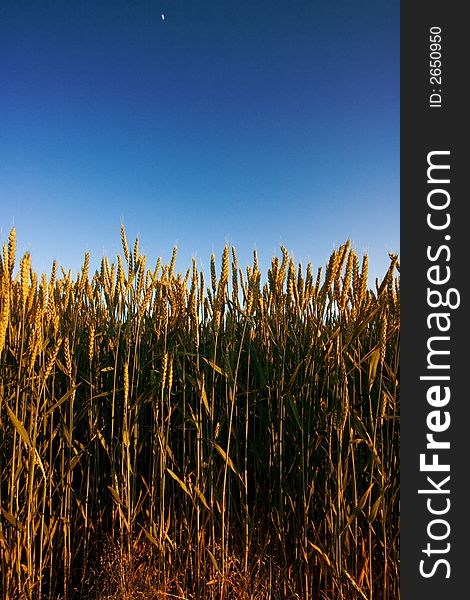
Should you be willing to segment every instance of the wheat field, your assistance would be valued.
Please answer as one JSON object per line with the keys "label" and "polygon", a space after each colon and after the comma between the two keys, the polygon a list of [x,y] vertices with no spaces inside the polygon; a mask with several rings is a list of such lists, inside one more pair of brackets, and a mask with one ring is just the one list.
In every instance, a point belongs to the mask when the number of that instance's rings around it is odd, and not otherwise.
{"label": "wheat field", "polygon": [[260,272],[256,252],[251,266],[240,268],[234,248],[224,248],[219,266],[213,255],[207,280],[194,262],[185,274],[175,273],[176,248],[170,263],[148,266],[137,241],[130,249],[121,227],[122,253],[112,264],[104,257],[99,272],[89,273],[89,254],[76,277],[53,264],[50,275],[34,273],[28,252],[15,265],[15,233],[12,229],[0,259],[0,584],[2,599],[209,599],[393,600],[399,597],[399,363],[400,297],[398,256],[390,255],[390,266],[373,290],[368,285],[368,257],[358,258],[349,241],[334,251],[324,270],[296,264],[283,247],[265,275]]}

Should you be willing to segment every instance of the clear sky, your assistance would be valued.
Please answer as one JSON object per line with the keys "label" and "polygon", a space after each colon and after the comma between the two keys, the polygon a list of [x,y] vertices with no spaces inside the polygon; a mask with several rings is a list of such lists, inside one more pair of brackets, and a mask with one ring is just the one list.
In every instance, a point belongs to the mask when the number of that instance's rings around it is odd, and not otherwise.
{"label": "clear sky", "polygon": [[74,272],[80,268],[85,250],[90,250],[94,267],[106,253],[112,259],[120,250],[119,227],[124,223],[130,244],[137,237],[151,267],[160,255],[167,262],[176,243],[179,249],[178,269],[185,270],[194,254],[202,268],[208,269],[212,251],[219,261],[225,243],[236,245],[241,265],[248,265],[255,247],[265,268],[283,243],[299,262],[323,265],[334,248],[350,238],[357,253],[369,252],[372,277],[386,273],[389,251],[399,251],[399,2],[395,0],[262,0],[1,0],[0,9],[0,243],[6,242],[10,228],[16,226],[19,253],[30,250],[35,269],[49,272],[53,258]]}

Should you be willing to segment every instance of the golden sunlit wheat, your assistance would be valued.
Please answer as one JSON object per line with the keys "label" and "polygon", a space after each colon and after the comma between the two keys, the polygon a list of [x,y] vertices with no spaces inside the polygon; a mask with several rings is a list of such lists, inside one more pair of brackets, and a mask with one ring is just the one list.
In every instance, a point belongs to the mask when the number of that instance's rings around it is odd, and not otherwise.
{"label": "golden sunlit wheat", "polygon": [[284,247],[263,277],[256,256],[245,272],[238,264],[235,248],[224,248],[220,263],[211,256],[208,288],[195,260],[186,274],[176,273],[176,247],[169,264],[149,268],[136,240],[131,252],[121,226],[122,255],[112,262],[104,258],[100,270],[91,275],[89,253],[77,278],[54,265],[50,277],[36,275],[26,253],[15,272],[15,231],[11,232],[0,261],[0,587],[4,599],[141,598],[217,599],[386,600],[399,599],[399,267],[396,255],[374,293],[367,285],[368,257],[359,260],[349,241],[334,251],[324,270],[297,265]]}

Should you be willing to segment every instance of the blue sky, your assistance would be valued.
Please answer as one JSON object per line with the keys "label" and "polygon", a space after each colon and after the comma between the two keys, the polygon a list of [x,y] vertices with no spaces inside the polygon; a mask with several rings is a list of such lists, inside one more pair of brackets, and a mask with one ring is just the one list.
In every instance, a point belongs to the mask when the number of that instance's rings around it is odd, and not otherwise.
{"label": "blue sky", "polygon": [[248,265],[255,247],[265,268],[282,243],[302,263],[324,264],[333,249],[350,238],[357,253],[369,252],[372,277],[383,275],[388,265],[388,251],[399,251],[399,1],[395,1],[219,0],[66,0],[3,0],[0,6],[1,95],[0,106],[0,243],[7,240],[10,227],[16,226],[19,252],[30,251],[35,269],[49,272],[53,257],[67,269],[79,270],[86,249],[96,267],[104,254],[112,258],[120,251],[119,227],[124,223],[130,244],[137,236],[151,266],[159,256],[168,261],[175,243],[179,249],[178,269],[185,271],[194,255],[202,268],[208,268],[212,251],[219,260],[225,243],[235,244],[241,265]]}

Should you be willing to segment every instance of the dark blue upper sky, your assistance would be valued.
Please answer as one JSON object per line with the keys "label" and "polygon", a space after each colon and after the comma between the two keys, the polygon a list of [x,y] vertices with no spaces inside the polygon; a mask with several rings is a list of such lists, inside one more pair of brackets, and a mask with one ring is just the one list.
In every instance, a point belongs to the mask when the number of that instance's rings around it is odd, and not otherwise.
{"label": "dark blue upper sky", "polygon": [[179,245],[179,269],[186,269],[193,254],[206,269],[213,250],[219,258],[226,241],[235,245],[245,266],[256,246],[265,267],[283,243],[297,260],[322,265],[336,246],[351,238],[358,253],[369,252],[373,276],[385,273],[389,250],[399,251],[399,2],[382,0],[321,2],[302,0],[269,1],[225,0],[66,0],[3,0],[0,6],[0,242],[4,242],[12,225],[16,226],[20,253],[29,248],[37,270],[49,270],[53,257],[66,268],[79,269],[85,250],[90,250],[96,265],[104,253],[112,257],[120,250],[119,227],[124,222],[130,243],[137,236],[152,265],[159,256],[168,261],[174,244]]}

